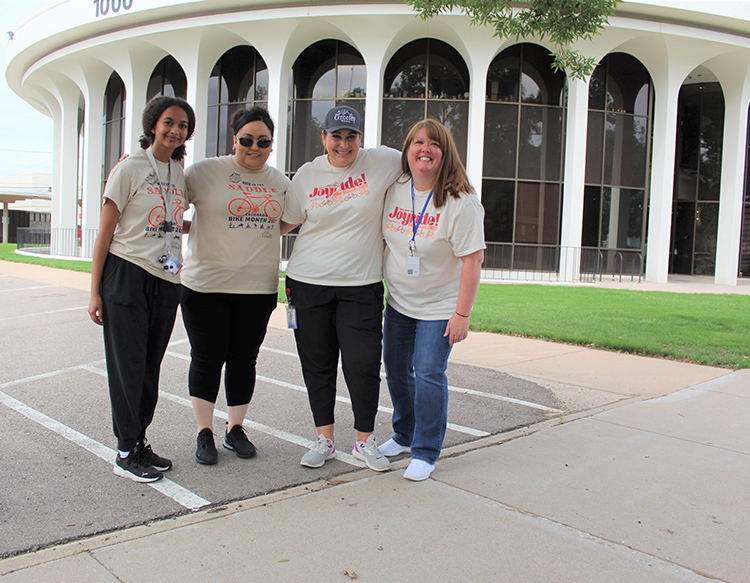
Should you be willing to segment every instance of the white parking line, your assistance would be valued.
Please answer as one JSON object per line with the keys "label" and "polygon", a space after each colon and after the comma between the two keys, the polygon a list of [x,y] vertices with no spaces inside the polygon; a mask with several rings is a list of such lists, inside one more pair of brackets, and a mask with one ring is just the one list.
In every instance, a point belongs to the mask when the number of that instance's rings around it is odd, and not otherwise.
{"label": "white parking line", "polygon": [[0,290],[0,293],[10,292],[25,291],[29,291],[53,287],[59,287],[56,285],[39,285],[41,286],[36,286],[24,288],[17,288]]}
{"label": "white parking line", "polygon": [[[0,391],[0,402],[29,419],[48,429],[92,453],[114,467],[115,451],[81,433],[34,409]],[[157,482],[148,483],[148,485],[188,509],[194,510],[210,504],[210,502],[175,483],[164,478]],[[24,379],[28,383],[31,379]],[[65,370],[73,370],[78,367]],[[21,384],[17,382],[13,384]]]}
{"label": "white parking line", "polygon": [[73,311],[84,310],[88,310],[88,305],[83,307],[77,307],[64,309],[33,313],[29,314],[25,314],[0,318],[0,321],[5,321],[15,319],[25,318],[55,314]]}
{"label": "white parking line", "polygon": [[[527,407],[554,413],[561,413],[562,411],[558,409],[549,407],[536,403],[496,394],[459,387],[449,386],[448,389],[453,392],[472,395],[486,398],[508,402]],[[262,346],[261,350],[296,358],[298,354],[291,352]],[[381,377],[385,378],[385,374],[381,373]]]}

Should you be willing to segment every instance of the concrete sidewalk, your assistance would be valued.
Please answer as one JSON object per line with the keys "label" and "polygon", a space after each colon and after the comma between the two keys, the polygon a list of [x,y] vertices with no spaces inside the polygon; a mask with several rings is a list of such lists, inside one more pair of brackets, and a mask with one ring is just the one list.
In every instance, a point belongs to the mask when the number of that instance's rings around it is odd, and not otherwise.
{"label": "concrete sidewalk", "polygon": [[[0,560],[0,578],[4,581],[148,582],[318,581],[417,582],[635,582],[750,581],[750,370],[738,372],[497,335],[474,333],[454,350],[452,361],[494,368],[570,393],[590,395],[591,409],[446,450],[430,480],[411,484],[400,476],[408,460],[397,461],[395,471],[379,474],[366,470],[351,473],[335,483],[322,481],[204,511]],[[65,284],[87,290],[87,274]],[[55,277],[37,270],[34,277]],[[2,273],[14,270],[2,262]]]}

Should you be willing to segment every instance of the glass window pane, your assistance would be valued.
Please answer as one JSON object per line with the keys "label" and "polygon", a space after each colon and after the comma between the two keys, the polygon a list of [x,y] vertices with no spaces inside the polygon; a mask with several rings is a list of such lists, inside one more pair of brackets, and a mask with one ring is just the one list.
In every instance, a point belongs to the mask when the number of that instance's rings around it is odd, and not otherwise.
{"label": "glass window pane", "polygon": [[525,183],[519,182],[518,187],[516,203],[515,235],[514,242],[517,243],[536,244],[541,243],[542,209],[541,198],[542,185],[538,183]]}
{"label": "glass window pane", "polygon": [[161,65],[157,65],[157,67],[150,77],[147,87],[146,96],[147,102],[157,96],[161,94],[163,85],[163,79],[162,75],[157,72],[161,69]]}
{"label": "glass window pane", "polygon": [[467,134],[468,120],[468,102],[446,101],[428,101],[427,108],[427,117],[435,119],[439,121],[448,129],[455,141],[459,155],[463,163],[466,163]]}
{"label": "glass window pane", "polygon": [[590,112],[588,116],[586,164],[585,182],[595,184],[601,184],[602,180],[602,159],[604,155],[604,118],[605,114],[602,112]]}
{"label": "glass window pane", "polygon": [[522,48],[521,101],[527,103],[532,103],[550,105],[561,105],[565,83],[565,74],[561,71],[556,72],[551,66],[553,59],[549,54],[549,50],[534,44],[525,43]]}
{"label": "glass window pane", "polygon": [[644,209],[645,191],[641,190],[624,189],[621,191],[620,204],[620,220],[618,224],[618,229],[617,246],[621,249],[640,249],[642,246],[642,238],[644,230]]}
{"label": "glass window pane", "polygon": [[599,186],[586,186],[584,190],[584,207],[582,229],[582,247],[598,247],[599,241],[599,232],[601,208],[602,190]]}
{"label": "glass window pane", "polygon": [[360,54],[352,47],[344,43],[340,43],[338,59],[338,69],[337,98],[352,98],[350,97],[363,98],[366,96],[366,80],[367,75],[364,60]]}
{"label": "glass window pane", "polygon": [[484,148],[484,160],[483,175],[489,177],[516,178],[516,155],[518,124],[518,105],[512,104],[497,104],[487,103],[486,108],[486,114]]}
{"label": "glass window pane", "polygon": [[[295,62],[293,69],[295,88],[295,98],[301,99],[315,97],[334,98],[334,77],[333,72],[336,54],[336,41],[327,40],[316,43],[305,49]],[[325,77],[325,82],[321,83],[321,79]]]}
{"label": "glass window pane", "polygon": [[509,243],[513,241],[514,199],[514,181],[484,180],[482,186],[482,203],[485,209],[485,238],[487,242],[504,243]]}
{"label": "glass window pane", "polygon": [[488,101],[519,101],[520,73],[520,59],[521,45],[514,45],[501,53],[496,57],[491,64],[488,72],[487,81],[486,96]]}
{"label": "glass window pane", "polygon": [[589,84],[589,109],[601,110],[605,109],[606,71],[606,58],[596,67],[591,77]]}
{"label": "glass window pane", "polygon": [[560,186],[557,184],[545,184],[543,192],[542,226],[541,243],[549,245],[558,245],[560,241],[560,197]]}
{"label": "glass window pane", "polygon": [[185,99],[187,95],[187,80],[184,71],[177,61],[171,55],[164,58],[165,95]]}
{"label": "glass window pane", "polygon": [[206,112],[207,123],[206,146],[206,156],[209,157],[218,155],[217,145],[218,106],[213,106],[208,106]]}
{"label": "glass window pane", "polygon": [[386,96],[401,98],[424,98],[426,84],[428,43],[427,39],[420,39],[407,44],[397,51],[388,64],[384,77],[384,92]]}
{"label": "glass window pane", "polygon": [[387,99],[383,101],[382,144],[401,150],[407,134],[412,125],[425,118],[425,102],[420,100],[415,100]]}
{"label": "glass window pane", "polygon": [[321,133],[327,111],[334,106],[334,101],[298,101],[294,104],[292,136],[292,151],[291,170],[296,171],[299,167],[323,153],[323,148],[321,140]]}
{"label": "glass window pane", "polygon": [[608,112],[606,124],[606,152],[604,174],[604,184],[645,188],[647,159],[648,127],[647,118]]}
{"label": "glass window pane", "polygon": [[693,273],[696,275],[715,275],[716,248],[718,225],[718,219],[719,203],[709,202],[706,203],[698,203],[696,212],[695,227],[695,247],[693,267]]}
{"label": "glass window pane", "polygon": [[519,136],[519,164],[518,177],[522,179],[549,180],[559,180],[561,175],[562,127],[562,110],[558,108],[522,106]]}
{"label": "glass window pane", "polygon": [[[631,56],[623,53],[614,53],[607,56],[607,108],[619,112],[636,113],[637,98],[644,88],[649,88],[651,82],[650,77],[646,69],[638,60]],[[641,114],[646,114],[647,110],[637,112]],[[639,104],[639,110],[643,106],[642,100]]]}
{"label": "glass window pane", "polygon": [[269,73],[266,64],[262,58],[258,57],[256,64],[256,71],[255,88],[254,99],[260,101],[265,101],[268,99]]}
{"label": "glass window pane", "polygon": [[700,160],[698,190],[698,199],[718,201],[721,177],[724,113],[724,101],[720,86],[716,83],[706,87],[702,92],[700,127]]}
{"label": "glass window pane", "polygon": [[428,48],[430,52],[429,61],[429,82],[428,99],[468,99],[469,83],[469,72],[461,56],[453,47],[443,42],[432,39]]}

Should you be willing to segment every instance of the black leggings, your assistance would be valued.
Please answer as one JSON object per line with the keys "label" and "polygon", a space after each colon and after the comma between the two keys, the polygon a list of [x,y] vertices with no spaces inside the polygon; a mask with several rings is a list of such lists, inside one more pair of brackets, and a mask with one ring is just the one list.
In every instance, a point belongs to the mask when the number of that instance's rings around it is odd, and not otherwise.
{"label": "black leggings", "polygon": [[254,392],[257,356],[266,333],[268,322],[277,302],[277,294],[247,294],[201,293],[182,286],[181,305],[183,319],[191,345],[191,360],[188,379],[189,395],[215,404],[218,394],[222,368],[225,364],[225,387],[227,406],[248,405]]}
{"label": "black leggings", "polygon": [[373,432],[379,399],[380,369],[382,344],[383,282],[361,286],[331,287],[303,283],[287,277],[287,292],[291,304],[296,307],[297,325],[295,336],[310,404],[316,427],[331,425],[334,421],[338,359],[340,352],[344,376],[351,397],[355,430],[365,433]]}

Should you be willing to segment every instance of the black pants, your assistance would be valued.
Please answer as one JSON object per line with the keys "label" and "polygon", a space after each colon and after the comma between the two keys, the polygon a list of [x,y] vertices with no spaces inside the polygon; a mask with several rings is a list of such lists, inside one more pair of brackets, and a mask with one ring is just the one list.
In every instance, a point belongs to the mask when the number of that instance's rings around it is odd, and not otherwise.
{"label": "black pants", "polygon": [[254,392],[257,356],[266,333],[268,322],[277,302],[277,294],[247,294],[201,293],[182,286],[181,301],[183,319],[191,345],[191,359],[188,381],[190,395],[215,404],[218,395],[222,367],[225,367],[225,386],[227,406],[248,405]]}
{"label": "black pants", "polygon": [[161,363],[173,330],[179,298],[179,286],[150,274],[140,267],[113,254],[108,254],[103,270],[100,289],[104,322],[103,329],[106,360],[114,433],[117,438],[119,451],[132,451],[137,443],[142,441],[153,417],[158,398],[158,386]]}
{"label": "black pants", "polygon": [[315,425],[319,427],[333,424],[335,403],[338,359],[340,353],[345,380],[351,397],[355,430],[365,433],[372,433],[379,400],[380,370],[382,339],[383,282],[362,286],[332,287],[307,284],[287,278],[287,293],[291,304],[295,306],[297,315],[296,341]]}

